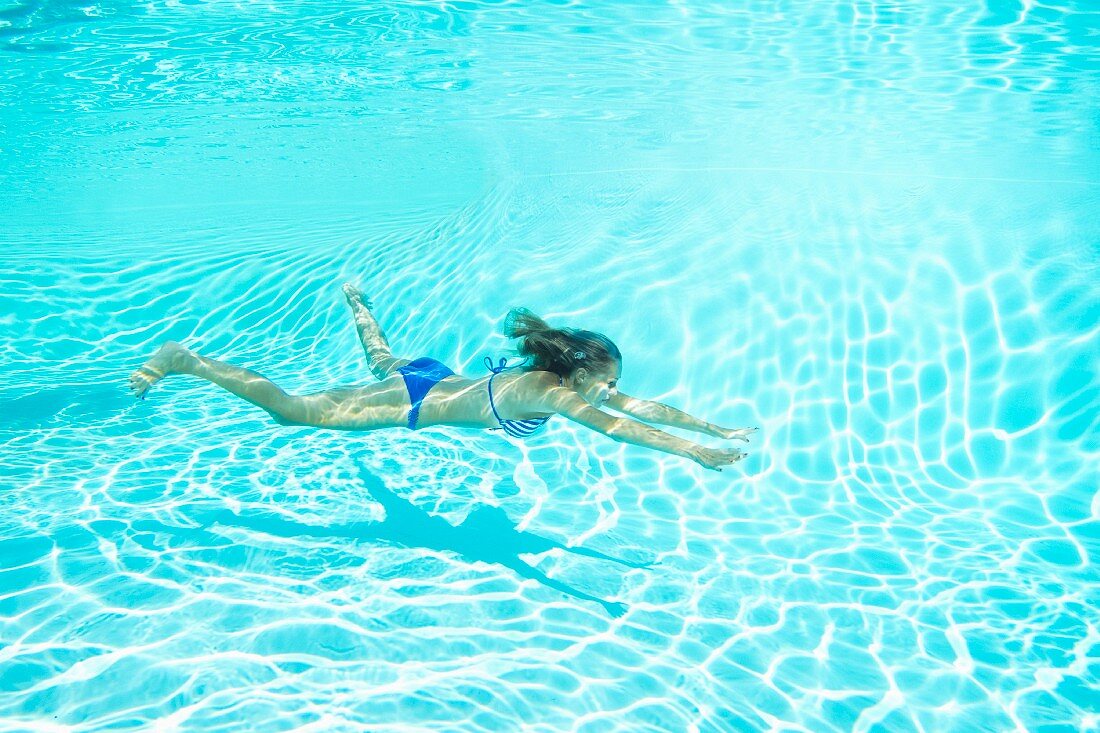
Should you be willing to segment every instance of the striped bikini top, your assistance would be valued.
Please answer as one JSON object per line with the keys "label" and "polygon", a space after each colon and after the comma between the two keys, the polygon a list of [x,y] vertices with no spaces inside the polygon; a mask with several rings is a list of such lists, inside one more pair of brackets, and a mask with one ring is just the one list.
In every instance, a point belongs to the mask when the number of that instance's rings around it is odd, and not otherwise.
{"label": "striped bikini top", "polygon": [[[519,420],[507,420],[501,419],[493,401],[492,382],[496,375],[505,370],[522,366],[522,364],[507,366],[505,358],[501,358],[498,365],[494,367],[490,357],[485,357],[484,364],[494,374],[489,379],[488,386],[489,402],[495,416],[504,432],[514,437],[526,437],[536,432],[550,417]],[[559,383],[564,384],[562,379],[559,375]]]}

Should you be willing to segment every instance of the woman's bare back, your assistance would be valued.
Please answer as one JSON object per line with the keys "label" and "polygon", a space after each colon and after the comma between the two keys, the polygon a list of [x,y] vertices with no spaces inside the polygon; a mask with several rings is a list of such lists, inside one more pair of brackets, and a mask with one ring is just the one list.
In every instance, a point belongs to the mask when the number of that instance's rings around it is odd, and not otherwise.
{"label": "woman's bare back", "polygon": [[[417,423],[417,429],[440,424],[466,427],[489,428],[500,427],[489,401],[488,386],[489,376],[472,379],[457,374],[443,379],[430,390],[422,402]],[[554,413],[538,412],[532,409],[532,403],[537,404],[545,390],[559,387],[557,376],[547,372],[533,371],[522,373],[497,375],[493,380],[493,401],[500,417],[506,420],[514,420],[546,417]],[[410,404],[406,393],[405,405],[407,409]],[[400,375],[395,375],[400,383]]]}

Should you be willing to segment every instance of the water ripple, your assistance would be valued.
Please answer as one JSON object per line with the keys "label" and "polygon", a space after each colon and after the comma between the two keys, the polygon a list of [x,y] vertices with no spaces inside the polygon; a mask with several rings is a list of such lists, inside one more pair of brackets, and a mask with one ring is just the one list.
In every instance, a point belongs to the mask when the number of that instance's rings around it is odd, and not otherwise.
{"label": "water ripple", "polygon": [[[894,2],[756,6],[482,2],[361,4],[83,3],[33,1],[3,5],[0,14],[0,180],[0,682],[0,718],[13,727],[96,729],[294,727],[332,730],[415,725],[460,730],[982,730],[1095,728],[1097,505],[1097,166],[1089,104],[1097,89],[1091,9],[1083,2],[961,5]],[[624,350],[623,388],[723,424],[764,427],[740,473],[705,474],[689,462],[604,439],[561,420],[527,443],[456,428],[347,434],[274,426],[263,412],[195,379],[169,379],[138,405],[127,398],[124,376],[166,338],[253,368],[295,392],[370,381],[338,288],[347,279],[365,287],[399,355],[431,355],[470,375],[509,346],[498,330],[507,308],[525,304],[553,321],[606,331]]]}
{"label": "water ripple", "polygon": [[[615,729],[688,727],[832,730],[874,726],[962,729],[1088,720],[1086,655],[1100,639],[1092,618],[1095,552],[1088,501],[1095,483],[1095,277],[1093,252],[1050,247],[1050,238],[1083,231],[1073,196],[1005,205],[1014,183],[948,183],[823,186],[813,174],[663,173],[516,179],[449,211],[375,222],[214,226],[177,247],[133,237],[120,256],[88,241],[25,259],[3,290],[22,327],[5,335],[4,421],[3,635],[8,694],[2,714],[21,721],[37,709],[96,726],[139,727],[149,721],[227,729],[243,714],[259,724],[353,726],[414,719],[476,730],[510,727],[517,715],[556,728],[601,722]],[[259,369],[292,391],[365,379],[336,285],[347,277],[365,284],[399,353],[431,353],[465,372],[507,344],[491,333],[508,306],[524,302],[552,319],[606,329],[625,351],[623,386],[720,421],[764,425],[763,443],[739,480],[706,478],[685,462],[587,436],[563,423],[527,444],[455,429],[346,435],[273,427],[259,411],[193,380],[166,381],[145,404],[128,403],[119,376],[166,337]],[[491,517],[544,544],[501,565],[413,538],[413,517],[461,531]],[[596,256],[628,245],[634,258]],[[158,259],[132,265],[143,249]]]}

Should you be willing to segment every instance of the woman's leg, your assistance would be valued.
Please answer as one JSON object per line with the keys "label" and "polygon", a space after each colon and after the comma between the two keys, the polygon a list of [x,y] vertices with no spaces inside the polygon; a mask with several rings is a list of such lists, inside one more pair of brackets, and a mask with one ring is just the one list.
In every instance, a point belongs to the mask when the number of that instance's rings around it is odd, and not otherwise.
{"label": "woman's leg", "polygon": [[386,336],[371,312],[371,304],[355,286],[350,283],[345,283],[342,288],[353,315],[357,331],[369,363],[370,370],[380,380],[387,378],[398,368],[407,364],[412,360],[393,356]]}
{"label": "woman's leg", "polygon": [[136,397],[142,398],[151,386],[164,377],[173,374],[190,374],[211,382],[263,409],[279,424],[350,430],[368,430],[406,425],[410,399],[402,379],[395,379],[368,387],[335,389],[301,396],[289,395],[272,382],[256,372],[202,356],[174,342],[166,342],[149,361],[130,376],[130,387]]}
{"label": "woman's leg", "polygon": [[165,343],[150,360],[130,375],[130,386],[136,397],[142,398],[151,386],[164,377],[173,374],[190,374],[211,382],[265,410],[281,425],[309,424],[307,404],[302,398],[289,395],[272,382],[256,372],[204,357],[171,341]]}

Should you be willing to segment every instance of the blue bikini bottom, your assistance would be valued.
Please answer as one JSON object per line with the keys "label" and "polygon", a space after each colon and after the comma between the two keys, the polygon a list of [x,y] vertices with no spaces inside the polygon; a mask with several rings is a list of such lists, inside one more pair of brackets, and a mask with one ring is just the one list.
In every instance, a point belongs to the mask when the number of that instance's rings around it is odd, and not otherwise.
{"label": "blue bikini bottom", "polygon": [[430,357],[420,357],[397,369],[397,372],[402,374],[409,394],[411,406],[408,416],[408,429],[415,430],[422,402],[430,390],[442,379],[456,374],[442,363]]}

